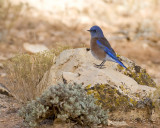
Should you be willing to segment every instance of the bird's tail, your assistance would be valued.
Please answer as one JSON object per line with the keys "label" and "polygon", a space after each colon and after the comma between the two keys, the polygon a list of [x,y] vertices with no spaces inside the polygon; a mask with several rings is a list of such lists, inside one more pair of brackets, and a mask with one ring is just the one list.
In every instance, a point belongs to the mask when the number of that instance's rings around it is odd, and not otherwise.
{"label": "bird's tail", "polygon": [[115,61],[119,64],[126,69],[128,68],[117,58]]}
{"label": "bird's tail", "polygon": [[131,72],[131,70],[130,70],[118,59],[117,61],[115,60],[120,66],[124,67],[127,71]]}

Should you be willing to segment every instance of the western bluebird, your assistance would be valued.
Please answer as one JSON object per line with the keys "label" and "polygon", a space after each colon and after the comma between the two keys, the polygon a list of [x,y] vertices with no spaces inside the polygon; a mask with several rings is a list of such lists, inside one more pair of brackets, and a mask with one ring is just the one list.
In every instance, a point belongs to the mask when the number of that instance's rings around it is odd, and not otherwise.
{"label": "western bluebird", "polygon": [[101,67],[105,65],[103,64],[107,61],[111,61],[115,62],[119,64],[123,67],[127,69],[124,65],[117,57],[115,52],[112,48],[107,39],[104,37],[103,32],[99,26],[92,26],[89,31],[91,35],[91,39],[90,44],[91,48],[91,52],[94,57],[99,60],[102,60],[102,63],[100,65],[96,65],[97,68],[103,68]]}

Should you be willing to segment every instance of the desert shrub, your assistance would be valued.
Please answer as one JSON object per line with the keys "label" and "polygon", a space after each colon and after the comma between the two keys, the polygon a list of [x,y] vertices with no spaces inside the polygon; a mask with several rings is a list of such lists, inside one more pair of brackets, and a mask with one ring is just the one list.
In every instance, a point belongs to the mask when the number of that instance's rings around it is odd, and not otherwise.
{"label": "desert shrub", "polygon": [[12,94],[19,100],[25,102],[31,100],[40,95],[42,91],[47,87],[43,86],[43,87],[37,89],[37,86],[41,80],[45,72],[52,66],[53,62],[55,56],[53,52],[49,51],[46,51],[38,53],[32,55],[26,54],[21,54],[17,55],[6,62],[5,67],[6,71],[7,69],[9,84],[7,84],[7,87]]}
{"label": "desert shrub", "polygon": [[107,111],[104,110],[99,106],[94,103],[96,102],[93,95],[87,95],[86,91],[81,86],[81,85],[76,84],[72,85],[64,84],[58,84],[60,85],[52,86],[43,93],[40,97],[35,100],[34,100],[29,103],[19,111],[20,116],[23,117],[25,122],[30,126],[37,126],[37,124],[48,117],[53,116],[63,121],[72,121],[77,123],[81,125],[86,125],[90,126],[94,124],[107,124],[107,120],[108,116],[107,115]]}

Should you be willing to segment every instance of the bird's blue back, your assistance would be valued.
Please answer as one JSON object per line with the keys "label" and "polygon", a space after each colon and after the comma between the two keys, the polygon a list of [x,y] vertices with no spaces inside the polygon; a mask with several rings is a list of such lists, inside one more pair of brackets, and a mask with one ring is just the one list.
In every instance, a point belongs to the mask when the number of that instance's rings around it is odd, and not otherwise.
{"label": "bird's blue back", "polygon": [[97,39],[97,43],[100,48],[106,52],[106,54],[114,60],[116,61],[114,62],[116,62],[122,66],[122,67],[126,68],[122,62],[118,59],[114,51],[111,51],[113,50],[104,45],[98,40]]}

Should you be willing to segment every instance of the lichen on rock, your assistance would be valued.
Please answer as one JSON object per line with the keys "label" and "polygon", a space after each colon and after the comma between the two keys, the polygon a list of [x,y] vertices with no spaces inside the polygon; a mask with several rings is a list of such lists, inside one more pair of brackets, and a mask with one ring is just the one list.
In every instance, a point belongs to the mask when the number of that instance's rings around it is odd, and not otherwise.
{"label": "lichen on rock", "polygon": [[[128,94],[128,91],[124,89],[122,84],[121,89],[126,93],[124,94],[120,93],[116,88],[114,88],[107,84],[98,85],[100,84],[98,84],[93,87],[90,86],[92,85],[88,85],[86,88],[87,93],[90,95],[90,94],[94,94],[95,99],[97,99],[96,103],[97,105],[101,105],[104,109],[108,109],[109,111],[109,115],[110,119],[115,120],[129,120],[127,119],[133,120],[137,120],[137,119],[142,121],[145,120],[151,120],[152,115],[152,111],[154,108],[155,107],[154,104],[150,98],[151,97],[143,97],[143,99],[137,100],[136,100],[133,98],[128,97],[127,92]],[[137,96],[139,97],[138,94]]]}
{"label": "lichen on rock", "polygon": [[[116,88],[114,88],[107,84],[102,84],[100,85],[98,84],[93,87],[90,87],[90,85],[87,86],[86,89],[89,95],[90,94],[94,94],[94,97],[98,100],[95,102],[99,105],[102,105],[103,107],[104,108],[109,109],[110,112],[119,110],[127,111],[131,108],[135,107],[137,105],[137,101],[136,100],[131,98],[126,95],[121,94]],[[121,86],[122,88],[124,87],[122,86]]]}
{"label": "lichen on rock", "polygon": [[122,72],[124,74],[134,79],[138,84],[142,85],[146,85],[152,87],[156,87],[156,83],[154,81],[146,71],[146,70],[137,65],[132,61],[124,57],[119,56],[119,57],[121,60],[125,60],[126,64],[127,62],[128,68],[127,66],[128,70],[126,70],[122,67],[119,65],[117,65],[118,70]]}

